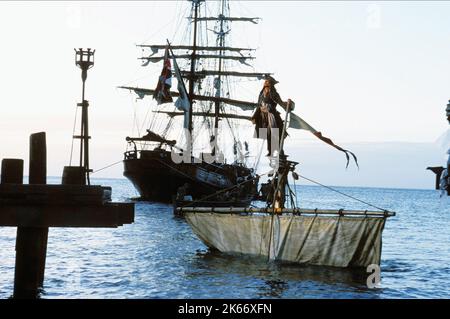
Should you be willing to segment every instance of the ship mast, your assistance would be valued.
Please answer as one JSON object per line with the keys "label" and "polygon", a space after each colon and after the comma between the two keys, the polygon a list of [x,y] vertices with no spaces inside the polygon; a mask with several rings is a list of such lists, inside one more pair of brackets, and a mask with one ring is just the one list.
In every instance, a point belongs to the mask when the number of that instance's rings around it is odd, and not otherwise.
{"label": "ship mast", "polygon": [[[244,101],[224,96],[223,89],[223,80],[227,77],[234,77],[239,78],[246,77],[260,79],[271,73],[243,72],[232,70],[226,70],[227,60],[250,66],[247,62],[256,58],[250,53],[256,50],[251,48],[226,46],[226,37],[230,29],[228,25],[232,22],[250,22],[254,24],[258,23],[259,18],[245,17],[229,17],[229,1],[221,0],[216,16],[201,16],[200,10],[203,0],[190,0],[191,4],[190,22],[192,29],[190,45],[178,44],[170,45],[176,59],[185,59],[190,65],[184,70],[180,70],[180,74],[188,81],[186,86],[189,103],[189,112],[186,125],[188,130],[186,141],[189,146],[191,157],[193,148],[193,123],[194,118],[205,112],[194,112],[198,107],[194,108],[193,104],[197,101],[204,102],[212,102],[213,110],[207,112],[208,117],[213,116],[212,122],[209,128],[213,127],[213,132],[209,131],[210,137],[210,142],[214,142],[211,152],[213,156],[217,154],[217,139],[220,118],[232,118],[221,108],[225,105],[236,107],[244,111],[254,110],[257,105],[252,101]],[[143,61],[142,66],[146,66],[150,63],[157,63],[164,60],[165,56],[158,55],[158,51],[167,48],[166,44],[142,44],[137,46],[150,51],[149,55],[138,58]],[[216,21],[214,31],[216,35],[215,46],[200,44],[200,23],[207,21]],[[155,89],[125,86],[119,86],[119,88],[133,90],[141,100],[145,96],[154,96]],[[208,83],[213,76],[213,90],[205,94],[195,87],[197,83],[208,77]],[[216,61],[215,66],[210,69],[197,70],[201,61]],[[175,97],[179,96],[178,92],[172,91],[170,96]],[[212,63],[207,62],[202,65],[212,66]],[[180,50],[187,50],[187,52],[180,52]]]}
{"label": "ship mast", "polygon": [[[219,50],[218,69],[218,76],[215,82],[216,93],[216,97],[221,98],[221,86],[222,58],[223,52],[222,48],[224,47],[225,43],[224,19],[220,19],[220,30],[218,34],[218,45],[221,49]],[[216,152],[217,145],[218,129],[219,124],[220,102],[218,99],[215,103],[215,109],[214,132],[214,148],[212,151],[212,155],[214,156]],[[222,0],[221,16],[223,17],[224,15],[226,1]]]}
{"label": "ship mast", "polygon": [[200,5],[202,0],[192,0],[193,4],[194,12],[194,17],[193,24],[194,22],[193,41],[191,59],[190,71],[189,82],[189,100],[190,104],[189,117],[189,123],[188,127],[189,133],[189,139],[188,144],[192,156],[193,142],[193,123],[192,119],[193,109],[194,92],[195,76],[196,56],[197,46],[197,37],[198,17],[198,13]]}

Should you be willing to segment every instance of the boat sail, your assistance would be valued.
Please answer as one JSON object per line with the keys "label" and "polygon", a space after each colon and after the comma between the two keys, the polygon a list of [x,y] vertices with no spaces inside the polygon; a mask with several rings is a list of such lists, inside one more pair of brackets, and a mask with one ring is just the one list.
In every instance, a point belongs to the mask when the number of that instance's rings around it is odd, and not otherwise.
{"label": "boat sail", "polygon": [[[256,197],[259,177],[256,172],[258,160],[249,163],[250,151],[249,143],[240,136],[240,126],[247,125],[246,131],[251,131],[249,119],[256,106],[255,101],[242,99],[241,92],[234,89],[233,84],[238,79],[261,79],[270,73],[256,72],[250,68],[255,49],[231,46],[230,39],[231,23],[245,23],[256,24],[260,18],[231,16],[229,1],[211,2],[211,5],[218,5],[217,14],[210,16],[202,16],[201,12],[214,12],[199,9],[207,4],[202,0],[192,0],[186,43],[156,44],[142,44],[137,46],[145,52],[139,59],[143,61],[143,66],[163,62],[164,68],[160,78],[164,76],[165,89],[170,89],[172,74],[177,78],[178,87],[184,86],[187,97],[184,110],[179,104],[183,97],[182,91],[172,90],[168,99],[153,106],[146,134],[138,137],[126,137],[130,149],[125,152],[124,165],[124,174],[135,186],[142,198],[161,201],[171,201],[181,188],[195,199],[210,196],[210,200],[230,202],[238,206],[245,206]],[[137,94],[141,99],[147,96],[157,97],[162,87],[144,88],[136,86],[119,86]],[[170,58],[172,58],[174,71],[171,67]],[[178,103],[171,103],[177,98]]]}

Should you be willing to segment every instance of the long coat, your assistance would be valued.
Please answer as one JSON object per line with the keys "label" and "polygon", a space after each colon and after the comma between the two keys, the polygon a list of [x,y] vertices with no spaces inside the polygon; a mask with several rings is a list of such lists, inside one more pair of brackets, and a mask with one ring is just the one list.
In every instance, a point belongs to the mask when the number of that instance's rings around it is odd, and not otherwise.
{"label": "long coat", "polygon": [[[258,102],[258,106],[255,111],[252,117],[252,121],[254,122],[255,126],[255,132],[254,136],[257,138],[267,139],[267,136],[259,136],[259,128],[268,128],[268,122],[264,120],[264,119],[261,113],[260,107],[264,101],[269,106],[268,111],[274,115],[277,128],[282,129],[283,125],[283,121],[281,118],[280,114],[276,109],[277,103],[284,108],[286,103],[282,101],[281,97],[274,87],[272,86],[269,93],[265,98],[263,93],[264,89],[262,89],[259,95]],[[269,131],[268,129],[268,134],[270,134]]]}

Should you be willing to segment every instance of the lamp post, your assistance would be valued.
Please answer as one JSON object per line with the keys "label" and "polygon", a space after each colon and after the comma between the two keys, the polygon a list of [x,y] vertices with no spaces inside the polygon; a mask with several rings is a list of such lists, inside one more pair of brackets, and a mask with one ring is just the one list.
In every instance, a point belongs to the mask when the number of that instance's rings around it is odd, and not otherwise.
{"label": "lamp post", "polygon": [[81,130],[79,136],[72,137],[80,139],[80,167],[85,168],[83,169],[84,177],[83,176],[84,183],[90,184],[90,180],[89,173],[93,171],[89,167],[89,143],[90,135],[89,137],[88,118],[88,108],[89,104],[87,100],[85,100],[85,84],[87,77],[87,70],[94,66],[94,56],[95,50],[78,48],[80,49],[75,49],[75,62],[76,66],[82,70],[81,76],[82,80],[82,102],[77,104],[77,107],[82,107],[81,124]]}

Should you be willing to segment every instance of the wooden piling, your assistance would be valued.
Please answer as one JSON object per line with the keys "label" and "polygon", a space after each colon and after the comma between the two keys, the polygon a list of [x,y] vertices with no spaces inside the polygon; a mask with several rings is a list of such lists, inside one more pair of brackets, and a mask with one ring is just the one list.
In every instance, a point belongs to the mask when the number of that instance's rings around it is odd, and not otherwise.
{"label": "wooden piling", "polygon": [[5,184],[22,184],[23,182],[23,160],[21,159],[3,159],[2,161],[1,174],[1,178],[0,183]]}
{"label": "wooden piling", "polygon": [[[41,132],[30,135],[29,172],[29,184],[47,184],[47,163],[46,140],[46,136],[45,132]],[[45,270],[48,236],[48,227],[41,227],[39,228],[35,228],[33,231],[40,240],[36,245],[37,252],[36,256],[38,265],[37,264],[38,278],[38,288],[43,287]]]}
{"label": "wooden piling", "polygon": [[[32,271],[28,268],[33,266],[27,263],[30,261],[28,257],[29,253],[29,248],[37,243],[28,236],[26,231],[23,231],[24,227],[18,227],[16,241],[16,259],[15,268],[14,291],[14,298],[35,298],[37,295],[37,284],[36,280],[30,280],[29,277],[33,277]],[[23,160],[17,159],[3,159],[1,171],[2,173],[1,184],[23,184]]]}
{"label": "wooden piling", "polygon": [[43,228],[33,227],[17,227],[16,248],[16,257],[14,283],[14,292],[13,297],[17,299],[34,299],[38,297],[39,283],[42,274],[41,270],[43,258],[42,255],[43,251],[42,244],[44,242],[43,233]]}
{"label": "wooden piling", "polygon": [[45,132],[41,132],[30,135],[29,172],[29,184],[47,184],[47,177],[46,179],[47,171],[46,164],[47,160],[46,151],[46,136]]}
{"label": "wooden piling", "polygon": [[[48,227],[18,227],[16,239],[16,256],[14,286],[14,298],[26,299],[38,297],[38,288],[43,284],[48,231]],[[46,148],[45,133],[38,133],[30,136],[30,154],[29,177],[29,182],[33,184],[46,184]],[[2,161],[2,184],[23,184],[23,160],[12,160],[8,159]]]}
{"label": "wooden piling", "polygon": [[[37,133],[30,136],[30,150],[29,185],[23,185],[23,159],[4,159],[1,163],[0,194],[0,226],[17,227],[16,248],[16,255],[13,298],[32,299],[38,298],[39,289],[42,285],[44,278],[46,250],[49,227],[103,227],[116,228],[125,224],[134,223],[134,203],[117,203],[111,202],[111,187],[75,185],[46,185],[46,148],[45,133]],[[76,178],[69,184],[76,183]]]}

